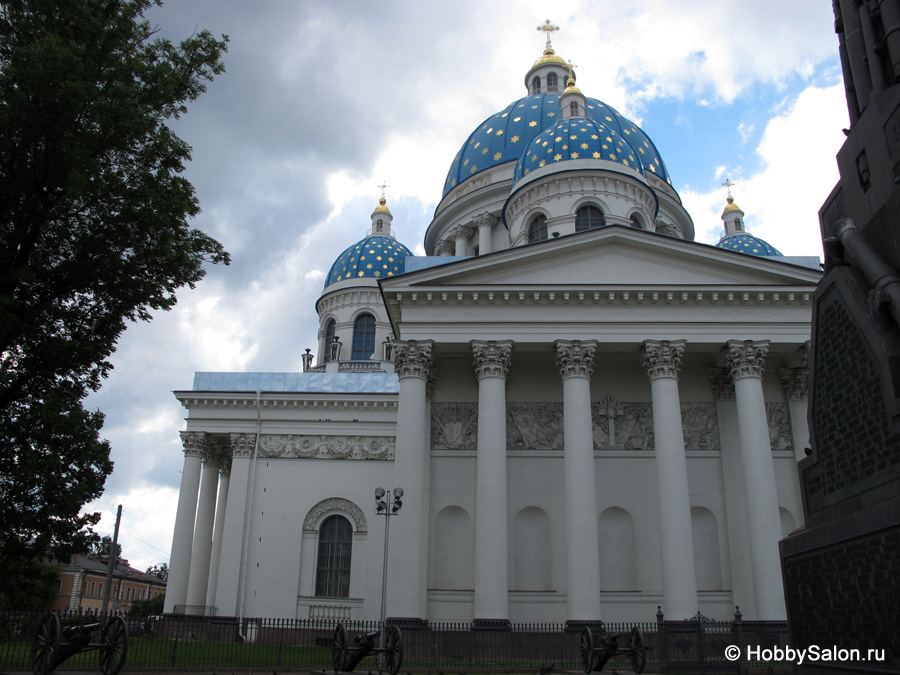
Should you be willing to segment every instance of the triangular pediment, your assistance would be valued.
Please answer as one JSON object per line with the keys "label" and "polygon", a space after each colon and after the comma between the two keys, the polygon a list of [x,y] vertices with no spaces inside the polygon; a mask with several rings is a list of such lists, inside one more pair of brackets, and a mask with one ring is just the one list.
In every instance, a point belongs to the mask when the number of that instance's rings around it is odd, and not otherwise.
{"label": "triangular pediment", "polygon": [[676,286],[814,286],[822,275],[819,271],[779,261],[745,254],[629,228],[614,226],[486,255],[419,270],[381,282],[385,289],[424,287],[487,286],[510,287],[535,286],[638,286],[647,287]]}

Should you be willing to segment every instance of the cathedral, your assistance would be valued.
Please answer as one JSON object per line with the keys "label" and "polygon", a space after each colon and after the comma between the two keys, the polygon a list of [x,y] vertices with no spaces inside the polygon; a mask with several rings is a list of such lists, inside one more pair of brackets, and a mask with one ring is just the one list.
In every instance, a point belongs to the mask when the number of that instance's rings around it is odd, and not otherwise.
{"label": "cathedral", "polygon": [[786,619],[778,541],[803,523],[796,465],[808,445],[807,361],[812,295],[821,276],[817,258],[788,257],[749,233],[729,188],[718,245],[694,242],[694,226],[650,137],[610,106],[581,92],[571,66],[556,53],[548,37],[544,51],[525,73],[523,96],[476,126],[453,159],[424,242],[425,256],[412,255],[383,195],[355,242],[332,264],[316,306],[320,321],[317,353],[305,350],[302,373],[197,372],[191,389],[174,393],[188,413],[183,439],[184,463],[171,555],[166,612],[249,617],[379,619],[384,578],[387,616],[406,622],[462,621],[500,630],[512,622],[653,621],[659,604],[668,618],[729,618],[738,604],[745,619]]}

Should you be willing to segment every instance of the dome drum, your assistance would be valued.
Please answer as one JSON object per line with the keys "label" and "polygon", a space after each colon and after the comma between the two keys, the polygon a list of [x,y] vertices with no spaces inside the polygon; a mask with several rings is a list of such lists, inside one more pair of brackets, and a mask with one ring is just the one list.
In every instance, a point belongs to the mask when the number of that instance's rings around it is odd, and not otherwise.
{"label": "dome drum", "polygon": [[558,231],[560,236],[575,233],[576,212],[583,206],[594,205],[602,211],[606,225],[617,224],[633,227],[631,216],[638,212],[642,223],[652,223],[657,213],[658,203],[654,192],[639,175],[632,173],[599,173],[595,167],[585,170],[559,171],[536,175],[516,192],[507,203],[504,216],[509,229],[511,246],[528,244],[528,234],[531,221],[538,213],[546,215],[548,235]]}

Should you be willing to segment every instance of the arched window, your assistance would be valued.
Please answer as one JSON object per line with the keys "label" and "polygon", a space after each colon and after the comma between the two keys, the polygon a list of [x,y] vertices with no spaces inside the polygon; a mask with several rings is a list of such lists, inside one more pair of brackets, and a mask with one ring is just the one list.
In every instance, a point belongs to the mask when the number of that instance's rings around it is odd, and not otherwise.
{"label": "arched window", "polygon": [[573,116],[578,116],[580,115],[579,106],[577,101],[572,101],[570,104],[570,115]]}
{"label": "arched window", "polygon": [[376,222],[376,232],[380,233],[383,232],[383,220],[379,218]]}
{"label": "arched window", "polygon": [[638,229],[643,229],[641,224],[640,221],[636,215],[632,215],[630,218],[632,225],[633,228]]}
{"label": "arched window", "polygon": [[580,232],[602,227],[605,223],[602,211],[597,206],[583,206],[577,210],[576,214],[575,231]]}
{"label": "arched window", "polygon": [[540,77],[535,76],[532,81],[532,95],[536,95],[541,93],[541,86]]}
{"label": "arched window", "polygon": [[528,236],[528,243],[534,243],[546,240],[548,239],[546,219],[545,215],[539,215],[533,219],[529,227]]}
{"label": "arched window", "polygon": [[735,221],[735,230],[737,231],[741,231],[743,230],[742,223],[740,219],[741,218],[736,218]]}
{"label": "arched window", "polygon": [[365,360],[370,358],[374,354],[375,342],[375,318],[370,314],[362,314],[355,320],[351,359],[354,360]]}
{"label": "arched window", "polygon": [[331,345],[335,339],[335,321],[332,319],[327,322],[325,330],[325,360],[326,362],[331,360]]}
{"label": "arched window", "polygon": [[558,79],[555,73],[552,72],[547,75],[547,92],[557,92],[558,88]]}
{"label": "arched window", "polygon": [[320,527],[319,536],[315,596],[320,597],[349,597],[352,544],[352,526],[347,519],[339,515],[332,515],[325,519]]}

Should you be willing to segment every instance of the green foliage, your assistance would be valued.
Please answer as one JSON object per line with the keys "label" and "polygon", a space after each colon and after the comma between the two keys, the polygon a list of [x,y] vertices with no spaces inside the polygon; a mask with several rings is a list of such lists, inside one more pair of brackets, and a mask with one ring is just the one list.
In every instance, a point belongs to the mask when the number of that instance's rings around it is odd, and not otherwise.
{"label": "green foliage", "polygon": [[134,618],[153,616],[159,616],[163,614],[165,595],[160,595],[152,598],[132,601],[128,612],[128,616]]}
{"label": "green foliage", "polygon": [[154,576],[162,580],[167,581],[168,577],[169,570],[168,563],[163,563],[153,565],[147,568],[146,573],[150,575]]}
{"label": "green foliage", "polygon": [[0,611],[12,610],[17,611],[38,611],[45,610],[48,604],[56,595],[59,576],[59,568],[40,559],[32,558],[10,560],[0,554],[0,565],[4,570],[4,582],[0,588]]}
{"label": "green foliage", "polygon": [[[90,550],[90,554],[97,558],[112,558],[110,551],[112,548],[112,538],[108,535],[104,535],[97,541],[92,544]],[[116,543],[115,548],[115,554],[114,559],[117,564],[122,559],[122,548],[120,544]]]}
{"label": "green foliage", "polygon": [[99,514],[79,514],[83,505],[99,496],[111,467],[108,444],[99,437],[103,414],[84,410],[81,401],[88,392],[97,389],[111,367],[108,359],[128,321],[151,319],[151,311],[171,309],[181,286],[193,287],[204,275],[204,263],[228,263],[228,255],[218,242],[188,224],[200,209],[191,184],[181,175],[191,149],[167,127],[224,67],[220,60],[227,43],[202,30],[177,45],[156,37],[143,16],[151,0],[0,0],[0,548],[9,559],[47,550],[62,558],[88,549]]}

